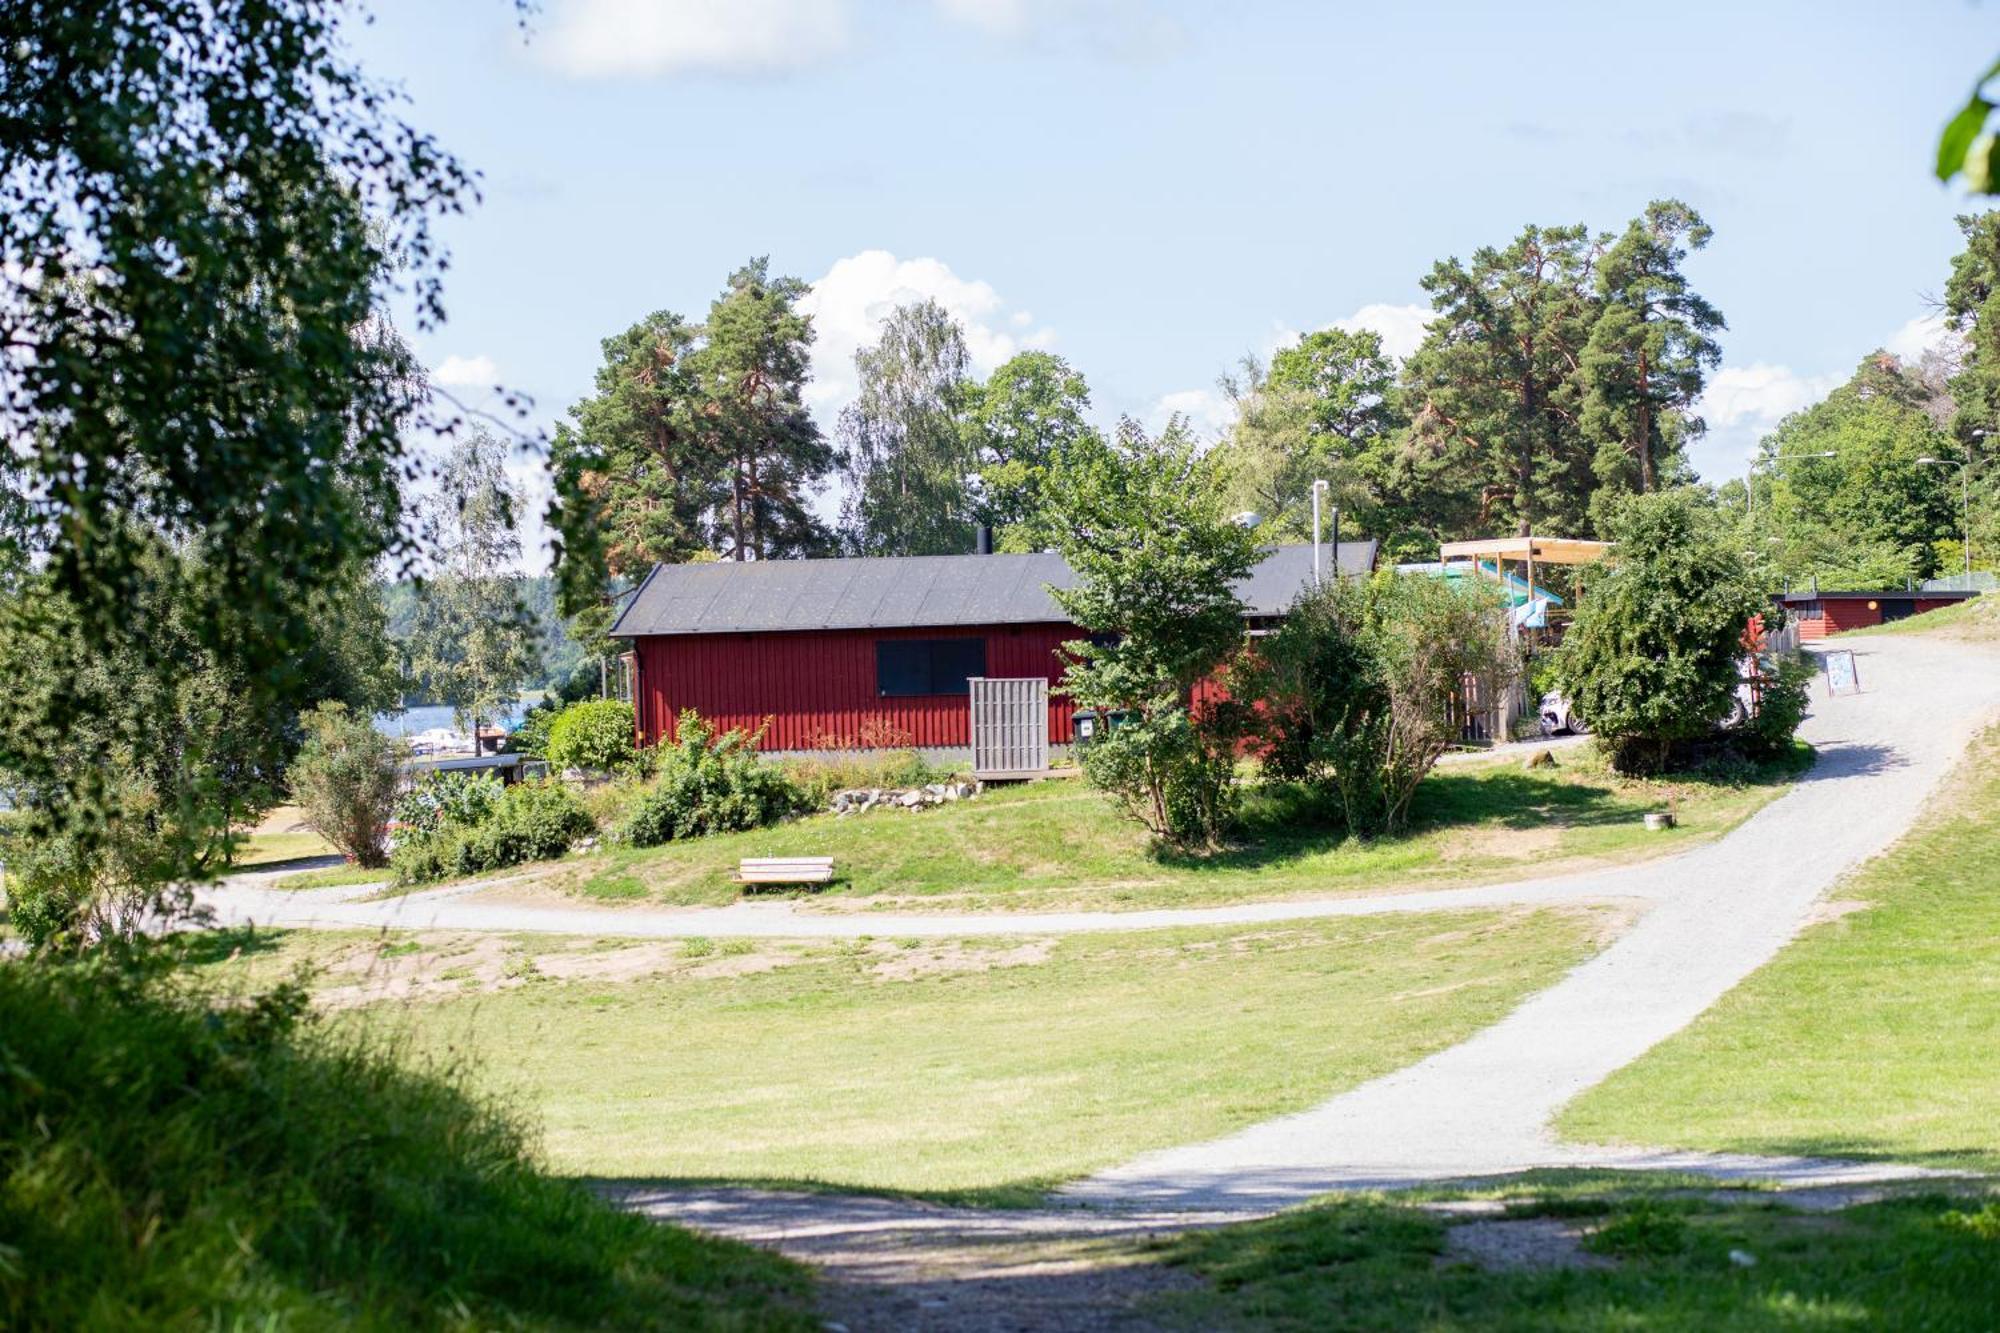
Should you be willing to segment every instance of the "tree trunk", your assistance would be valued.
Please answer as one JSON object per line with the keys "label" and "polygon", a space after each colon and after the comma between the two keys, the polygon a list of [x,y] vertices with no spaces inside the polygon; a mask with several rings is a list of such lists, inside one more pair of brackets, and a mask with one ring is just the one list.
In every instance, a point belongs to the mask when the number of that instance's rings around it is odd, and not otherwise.
{"label": "tree trunk", "polygon": [[1639,359],[1639,388],[1637,449],[1639,466],[1639,491],[1643,494],[1655,489],[1656,483],[1652,450],[1652,416],[1649,392],[1649,366],[1643,350]]}
{"label": "tree trunk", "polygon": [[732,520],[734,541],[733,558],[738,561],[746,560],[746,528],[744,508],[745,484],[742,462],[739,457],[733,480],[734,499]]}

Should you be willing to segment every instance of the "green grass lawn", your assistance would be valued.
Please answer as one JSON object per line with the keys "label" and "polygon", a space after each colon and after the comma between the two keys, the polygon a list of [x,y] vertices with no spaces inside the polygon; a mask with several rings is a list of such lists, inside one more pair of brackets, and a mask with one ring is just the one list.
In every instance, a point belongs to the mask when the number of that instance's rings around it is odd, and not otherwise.
{"label": "green grass lawn", "polygon": [[1505,1213],[1511,1219],[1553,1218],[1580,1234],[1580,1250],[1602,1267],[1495,1272],[1455,1257],[1447,1241],[1452,1226],[1468,1224],[1381,1197],[1354,1197],[1285,1213],[1264,1221],[1191,1235],[1166,1247],[1165,1258],[1208,1279],[1207,1287],[1161,1298],[1153,1312],[1163,1325],[1205,1329],[1349,1330],[1679,1330],[1854,1329],[1971,1330],[1992,1328],[2000,1302],[2000,1201],[1932,1196],[1888,1200],[1827,1215],[1802,1213],[1765,1201],[1724,1202],[1645,1189],[1623,1199],[1523,1182]]}
{"label": "green grass lawn", "polygon": [[[823,814],[767,829],[642,850],[618,849],[554,871],[548,881],[580,896],[670,904],[716,904],[737,900],[741,891],[730,880],[741,857],[831,854],[842,877],[817,898],[897,908],[919,899],[927,909],[1137,908],[1201,904],[1401,886],[1451,885],[1679,849],[1724,833],[1784,790],[1796,764],[1736,783],[1686,776],[1653,781],[1619,779],[1587,749],[1562,751],[1557,768],[1526,771],[1509,760],[1441,768],[1420,787],[1409,836],[1372,842],[1346,837],[1288,791],[1251,796],[1241,846],[1207,858],[1178,857],[1153,851],[1142,828],[1119,816],[1104,795],[1078,782],[1046,782],[992,790],[977,800],[913,813],[886,811],[842,818]],[[1664,833],[1646,833],[1640,816],[1672,802],[1681,827]]]}
{"label": "green grass lawn", "polygon": [[1868,637],[1884,635],[1933,634],[1943,637],[1988,642],[2000,639],[2000,593],[1989,592],[1957,604],[1900,620],[1844,632],[1836,638]]}
{"label": "green grass lawn", "polygon": [[1276,929],[939,942],[880,940],[841,945],[449,939],[438,943],[295,933],[227,965],[269,977],[311,954],[331,965],[320,986],[351,987],[365,959],[338,951],[396,951],[381,967],[431,977],[414,1000],[352,1009],[348,1021],[383,1024],[419,1052],[452,1052],[485,1085],[538,1119],[554,1166],[584,1175],[821,1182],[862,1189],[960,1193],[1015,1202],[1047,1185],[1152,1149],[1202,1139],[1305,1106],[1465,1038],[1589,955],[1608,922],[1598,913],[1545,910],[1340,920]]}
{"label": "green grass lawn", "polygon": [[1940,811],[1834,892],[1834,899],[1866,907],[1814,927],[1686,1030],[1567,1108],[1559,1125],[1570,1138],[1734,1151],[1827,1154],[2000,1170],[2000,835],[2000,730],[1985,737],[1959,772],[1940,788]]}

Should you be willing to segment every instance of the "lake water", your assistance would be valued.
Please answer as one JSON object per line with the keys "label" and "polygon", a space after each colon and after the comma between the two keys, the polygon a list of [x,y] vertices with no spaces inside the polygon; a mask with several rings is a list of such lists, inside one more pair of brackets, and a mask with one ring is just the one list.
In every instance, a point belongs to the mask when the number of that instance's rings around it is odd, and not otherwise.
{"label": "lake water", "polygon": [[[390,736],[408,736],[438,728],[456,730],[453,709],[446,705],[417,705],[397,713],[384,713],[375,715],[374,724],[378,731]],[[488,722],[510,730],[519,722],[526,709],[526,704],[518,700],[504,712]]]}

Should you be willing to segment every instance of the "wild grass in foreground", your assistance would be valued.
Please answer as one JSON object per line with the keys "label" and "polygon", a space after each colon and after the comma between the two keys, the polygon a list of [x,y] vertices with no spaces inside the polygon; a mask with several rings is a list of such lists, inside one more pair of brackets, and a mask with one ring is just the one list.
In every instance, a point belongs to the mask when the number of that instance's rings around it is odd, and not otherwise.
{"label": "wild grass in foreground", "polygon": [[[1526,771],[1507,761],[1442,767],[1418,789],[1409,836],[1369,841],[1348,837],[1291,787],[1262,787],[1249,798],[1239,846],[1205,858],[1163,855],[1149,848],[1144,831],[1118,815],[1104,795],[1078,782],[1047,782],[993,790],[978,799],[912,814],[897,810],[840,818],[822,814],[751,832],[715,836],[644,850],[618,850],[561,868],[552,882],[583,896],[671,904],[735,902],[741,891],[731,880],[740,857],[832,855],[842,878],[816,898],[833,904],[906,906],[914,898],[933,910],[1119,909],[1202,904],[1403,886],[1444,886],[1677,850],[1725,833],[1778,795],[1810,758],[1761,769],[1634,780],[1617,777],[1587,749],[1562,751],[1554,768]],[[1642,814],[1673,806],[1681,827],[1661,834],[1643,829]]]}
{"label": "wild grass in foreground", "polygon": [[[1209,1287],[1162,1298],[1154,1312],[1163,1325],[1205,1329],[1346,1330],[1685,1330],[1692,1333],[1811,1328],[1970,1330],[1990,1328],[2000,1304],[2000,1200],[1929,1195],[1881,1201],[1827,1214],[1803,1214],[1774,1203],[1644,1193],[1623,1198],[1542,1187],[1514,1199],[1500,1219],[1446,1218],[1382,1196],[1349,1198],[1288,1212],[1263,1221],[1191,1235],[1167,1247],[1166,1258],[1208,1279]],[[1542,1233],[1510,1242],[1517,1262],[1539,1255],[1543,1264],[1500,1271],[1484,1266],[1451,1233],[1461,1225]],[[1566,1253],[1568,1266],[1548,1266],[1549,1250]]]}
{"label": "wild grass in foreground", "polygon": [[1885,854],[1833,891],[1830,915],[1688,1028],[1571,1105],[1558,1123],[1569,1138],[1729,1151],[1877,1158],[2000,1171],[2000,888],[2000,729],[1986,735],[1956,774],[1940,786],[1936,811]]}
{"label": "wild grass in foreground", "polygon": [[[457,1052],[482,1082],[538,1116],[558,1169],[599,1176],[830,1182],[851,1188],[971,1193],[987,1201],[1022,1202],[1045,1185],[1152,1149],[1196,1140],[1303,1107],[1464,1038],[1589,956],[1607,922],[1600,913],[1466,911],[1335,920],[1274,928],[945,941],[865,940],[839,944],[759,943],[442,940],[382,962],[394,982],[381,993],[429,1000],[363,1006],[345,1021],[385,1025],[424,1050]],[[369,946],[298,934],[277,955],[236,959],[228,968],[269,968],[325,939],[328,950]],[[352,1006],[355,964],[328,956],[329,976]],[[416,980],[427,956],[437,984]]]}
{"label": "wild grass in foreground", "polygon": [[809,1329],[802,1272],[777,1258],[622,1214],[536,1166],[520,1122],[446,1078],[414,1072],[368,1043],[303,1024],[285,991],[229,1007],[110,966],[0,963],[0,1327],[12,1329]]}

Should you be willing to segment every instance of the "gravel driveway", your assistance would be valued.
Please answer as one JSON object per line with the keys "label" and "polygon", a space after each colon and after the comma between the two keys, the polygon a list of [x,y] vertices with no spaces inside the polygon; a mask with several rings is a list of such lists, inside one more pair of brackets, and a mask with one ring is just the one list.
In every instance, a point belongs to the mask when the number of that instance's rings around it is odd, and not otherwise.
{"label": "gravel driveway", "polygon": [[1806,780],[1724,839],[1668,860],[1640,864],[1593,876],[1598,891],[1653,899],[1654,907],[1618,941],[1557,984],[1465,1042],[1308,1110],[1215,1141],[1147,1155],[1066,1190],[1074,1201],[1174,1207],[1275,1207],[1331,1190],[1551,1166],[1693,1167],[1717,1175],[1777,1176],[1803,1183],[1891,1174],[1893,1168],[1604,1150],[1557,1144],[1547,1126],[1559,1107],[1691,1021],[1793,938],[1822,894],[1850,868],[1889,846],[1912,824],[1977,732],[2000,710],[2000,661],[1974,646],[1922,637],[1853,640],[1863,693],[1830,699],[1819,693],[1803,734],[1820,748],[1820,760]]}

